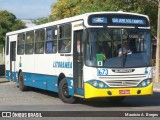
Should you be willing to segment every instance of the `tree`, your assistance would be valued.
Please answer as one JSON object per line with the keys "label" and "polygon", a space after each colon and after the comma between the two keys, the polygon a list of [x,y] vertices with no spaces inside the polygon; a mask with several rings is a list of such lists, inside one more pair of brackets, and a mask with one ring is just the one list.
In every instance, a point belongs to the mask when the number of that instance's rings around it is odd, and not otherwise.
{"label": "tree", "polygon": [[80,5],[83,0],[58,0],[56,3],[51,6],[51,12],[52,10],[50,17],[51,19],[56,20],[62,19],[68,17],[69,17],[80,14]]}
{"label": "tree", "polygon": [[25,24],[26,23],[24,23],[20,20],[17,19],[15,15],[7,11],[0,11],[0,45],[3,45],[4,47],[5,41],[5,37],[6,33],[12,31],[21,29],[26,27]]}
{"label": "tree", "polygon": [[89,12],[108,11],[117,11],[121,10],[125,12],[125,11],[130,12],[138,13],[148,15],[150,19],[152,31],[153,34],[156,35],[157,21],[158,2],[158,0],[59,0],[51,6],[51,13],[49,18],[53,21],[56,20],[62,19],[64,18],[73,16]]}

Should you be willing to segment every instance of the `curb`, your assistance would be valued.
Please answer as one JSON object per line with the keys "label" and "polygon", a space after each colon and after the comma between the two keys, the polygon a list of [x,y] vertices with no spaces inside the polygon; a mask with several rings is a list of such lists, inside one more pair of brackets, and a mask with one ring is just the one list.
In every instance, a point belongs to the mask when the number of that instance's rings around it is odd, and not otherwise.
{"label": "curb", "polygon": [[10,82],[8,80],[7,81],[5,76],[0,76],[0,83]]}
{"label": "curb", "polygon": [[11,81],[0,81],[0,85],[2,83],[10,82]]}
{"label": "curb", "polygon": [[5,78],[5,76],[0,76],[0,78]]}

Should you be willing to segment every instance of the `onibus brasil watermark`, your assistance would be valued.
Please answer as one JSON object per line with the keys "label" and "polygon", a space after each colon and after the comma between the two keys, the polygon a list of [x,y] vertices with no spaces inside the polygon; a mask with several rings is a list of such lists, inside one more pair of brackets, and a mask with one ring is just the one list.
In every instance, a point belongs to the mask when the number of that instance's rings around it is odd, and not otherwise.
{"label": "onibus brasil watermark", "polygon": [[2,116],[0,117],[42,117],[42,114],[39,112],[2,112]]}

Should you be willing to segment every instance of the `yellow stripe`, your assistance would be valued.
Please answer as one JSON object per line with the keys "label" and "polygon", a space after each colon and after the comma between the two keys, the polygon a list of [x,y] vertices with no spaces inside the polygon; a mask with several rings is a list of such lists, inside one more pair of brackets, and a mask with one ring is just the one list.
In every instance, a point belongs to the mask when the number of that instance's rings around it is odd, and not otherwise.
{"label": "yellow stripe", "polygon": [[[106,88],[104,89],[96,88],[92,86],[88,83],[85,83],[84,86],[85,90],[84,88],[85,92],[85,98],[90,98],[101,97],[105,97],[120,96],[135,96],[148,95],[152,95],[153,93],[153,84],[152,82],[149,86],[141,88]],[[130,94],[120,94],[119,91],[121,90],[129,90],[130,92]],[[110,95],[106,92],[110,91],[112,94],[113,95]],[[139,90],[142,92],[139,94],[137,94],[138,89]]]}

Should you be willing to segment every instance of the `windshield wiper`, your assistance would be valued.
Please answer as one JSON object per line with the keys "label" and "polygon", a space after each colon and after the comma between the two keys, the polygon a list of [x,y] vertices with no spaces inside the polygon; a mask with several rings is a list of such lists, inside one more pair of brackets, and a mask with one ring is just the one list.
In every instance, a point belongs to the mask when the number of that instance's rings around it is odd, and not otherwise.
{"label": "windshield wiper", "polygon": [[125,67],[125,65],[127,58],[127,54],[125,55],[123,55],[123,67]]}

